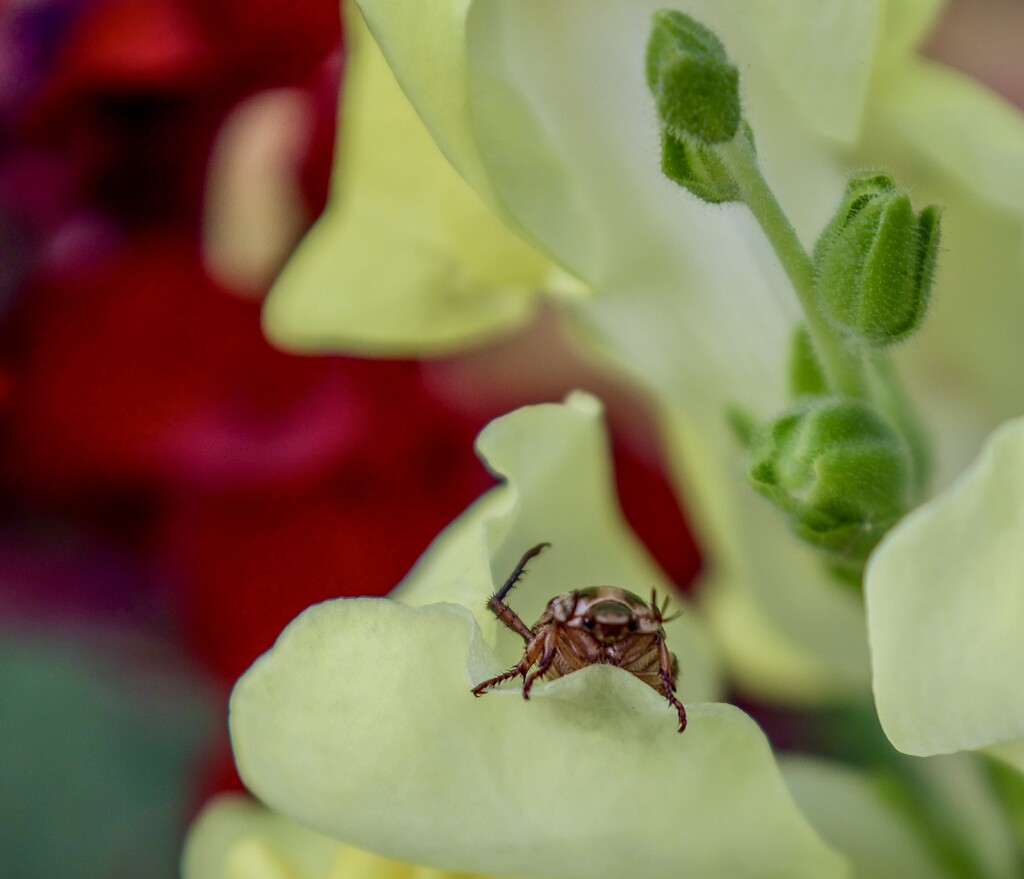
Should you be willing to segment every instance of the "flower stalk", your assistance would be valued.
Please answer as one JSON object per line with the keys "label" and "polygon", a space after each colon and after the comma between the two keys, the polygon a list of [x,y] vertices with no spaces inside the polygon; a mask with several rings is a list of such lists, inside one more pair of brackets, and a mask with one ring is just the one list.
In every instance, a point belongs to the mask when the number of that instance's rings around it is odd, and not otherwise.
{"label": "flower stalk", "polygon": [[[927,440],[884,348],[911,335],[923,321],[937,255],[941,211],[933,205],[915,214],[908,198],[885,173],[871,172],[852,175],[837,211],[820,236],[812,255],[807,251],[759,167],[753,133],[742,115],[738,73],[715,34],[678,11],[656,12],[647,52],[647,77],[662,125],[663,169],[668,177],[708,203],[741,202],[749,208],[777,255],[805,315],[791,356],[791,406],[743,439],[750,451],[749,481],[787,516],[793,532],[822,551],[830,569],[843,581],[860,585],[867,557],[884,534],[924,493],[928,458]],[[806,426],[825,413],[842,412],[841,429],[816,430]],[[799,421],[798,442],[779,440],[792,434]],[[858,487],[869,486],[871,498],[859,498]]]}
{"label": "flower stalk", "polygon": [[819,359],[830,390],[851,397],[859,398],[867,395],[863,366],[859,355],[847,347],[840,334],[829,322],[820,307],[816,290],[814,266],[774,193],[761,172],[752,141],[744,137],[719,146],[718,151],[738,188],[741,200],[746,204],[766,235],[791,283],[803,310],[814,353]]}

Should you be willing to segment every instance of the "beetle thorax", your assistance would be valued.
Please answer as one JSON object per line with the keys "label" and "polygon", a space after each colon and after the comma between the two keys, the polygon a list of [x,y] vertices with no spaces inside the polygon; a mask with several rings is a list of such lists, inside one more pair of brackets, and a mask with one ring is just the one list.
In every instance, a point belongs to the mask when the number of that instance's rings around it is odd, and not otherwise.
{"label": "beetle thorax", "polygon": [[658,610],[633,593],[617,587],[599,586],[574,591],[559,597],[552,602],[551,609],[555,618],[567,628],[586,632],[601,643],[612,644],[633,636],[645,634],[656,634],[661,629],[661,616]]}

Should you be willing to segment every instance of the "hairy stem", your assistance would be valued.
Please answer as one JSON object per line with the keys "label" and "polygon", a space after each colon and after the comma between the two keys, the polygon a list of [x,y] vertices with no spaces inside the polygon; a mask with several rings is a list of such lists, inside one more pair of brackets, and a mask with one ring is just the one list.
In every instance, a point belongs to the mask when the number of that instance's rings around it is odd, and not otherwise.
{"label": "hairy stem", "polygon": [[791,282],[805,315],[805,320],[814,349],[831,390],[851,397],[864,398],[867,394],[862,362],[856,351],[850,349],[819,309],[815,296],[813,264],[769,186],[760,171],[753,148],[745,138],[737,137],[732,141],[718,145],[717,151],[740,190],[742,197],[768,238]]}

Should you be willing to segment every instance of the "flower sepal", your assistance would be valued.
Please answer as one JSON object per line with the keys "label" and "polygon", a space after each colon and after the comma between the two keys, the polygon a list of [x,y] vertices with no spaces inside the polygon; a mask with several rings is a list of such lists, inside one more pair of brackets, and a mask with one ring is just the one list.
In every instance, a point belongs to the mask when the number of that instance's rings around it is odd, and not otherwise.
{"label": "flower sepal", "polygon": [[[742,200],[742,195],[739,186],[715,148],[689,138],[681,139],[666,127],[662,132],[662,172],[670,179],[706,202],[715,204]],[[753,133],[745,122],[739,126],[737,137],[742,137],[753,148]]]}
{"label": "flower sepal", "polygon": [[825,551],[834,570],[857,572],[881,537],[906,510],[912,473],[909,449],[901,434],[869,405],[857,399],[828,396],[807,396],[797,402],[760,430],[751,445],[748,475],[752,485],[788,515],[791,528],[799,537]]}
{"label": "flower sepal", "polygon": [[790,394],[792,398],[828,394],[828,384],[819,359],[813,347],[813,342],[805,324],[801,324],[796,328],[790,346],[788,366],[788,382]]}

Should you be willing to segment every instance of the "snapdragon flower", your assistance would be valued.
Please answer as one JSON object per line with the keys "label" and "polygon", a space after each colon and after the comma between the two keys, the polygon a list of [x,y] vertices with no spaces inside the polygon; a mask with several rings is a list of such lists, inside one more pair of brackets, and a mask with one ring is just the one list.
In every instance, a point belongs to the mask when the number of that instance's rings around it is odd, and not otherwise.
{"label": "snapdragon flower", "polygon": [[[443,4],[437,9],[366,0],[359,5],[403,89],[443,153],[486,204],[585,284],[565,301],[587,350],[619,367],[654,392],[684,495],[709,562],[704,596],[735,672],[747,687],[778,698],[812,699],[868,690],[870,674],[863,608],[857,596],[837,589],[814,553],[788,535],[784,522],[737,475],[738,448],[723,413],[731,406],[765,419],[783,406],[785,355],[799,313],[786,277],[742,205],[707,205],[681,195],[658,170],[655,116],[640,62],[654,4]],[[918,338],[896,357],[907,369],[911,394],[933,429],[936,482],[944,485],[960,470],[985,434],[1024,402],[1012,377],[1019,313],[1000,307],[1023,271],[1019,260],[992,260],[986,250],[1019,234],[1022,199],[1011,181],[1021,179],[1020,119],[990,94],[912,51],[937,14],[937,3],[809,3],[797,14],[771,15],[728,4],[679,4],[712,27],[743,66],[741,91],[763,167],[802,240],[810,241],[839,197],[844,167],[884,161],[919,195],[946,204],[946,241],[933,307]],[[300,346],[342,344],[386,324],[339,310],[371,307],[367,287],[326,256],[352,237],[335,228],[336,214],[358,223],[340,188],[335,208],[307,240],[272,293],[266,324],[279,341]],[[452,306],[451,284],[423,274],[402,288],[421,312],[437,316]],[[417,226],[434,228],[447,213],[428,206],[413,187],[394,216],[421,216]],[[437,332],[415,338],[407,334],[372,341],[379,351],[436,350]],[[496,258],[487,275],[497,287],[509,263]],[[382,238],[375,247],[392,255],[393,238]],[[403,320],[401,308],[389,308],[391,322]],[[534,288],[553,274],[536,272]],[[489,327],[502,323],[492,308]]]}
{"label": "snapdragon flower", "polygon": [[509,231],[448,164],[416,116],[356,13],[347,16],[345,80],[331,198],[325,211],[285,268],[266,307],[265,326],[270,339],[297,350],[344,350],[361,354],[431,353],[481,341],[524,322],[552,270],[551,263]]}
{"label": "snapdragon flower", "polygon": [[290,624],[273,648],[242,677],[232,694],[230,723],[236,763],[246,786],[267,805],[312,829],[397,860],[470,873],[596,877],[621,875],[674,876],[680,870],[708,876],[843,876],[846,863],[823,843],[794,805],[762,732],[742,711],[714,700],[721,688],[712,644],[693,611],[665,624],[668,641],[680,660],[682,693],[691,721],[682,737],[663,697],[622,669],[596,665],[534,688],[527,703],[515,687],[473,698],[471,687],[515,662],[517,646],[486,608],[487,597],[508,575],[524,548],[546,539],[553,547],[533,564],[510,598],[525,619],[536,619],[550,596],[607,581],[640,593],[667,585],[624,524],[616,506],[598,402],[578,393],[564,403],[527,407],[492,423],[478,440],[482,456],[506,482],[483,497],[440,536],[391,599],[339,599],[314,606]]}
{"label": "snapdragon flower", "polygon": [[[193,826],[182,860],[182,879],[474,879],[494,875],[455,873],[382,857],[312,830],[241,795],[224,795],[208,803]],[[885,788],[855,770],[809,758],[788,758],[779,765],[797,803],[828,842],[848,859],[858,877],[893,875],[906,879],[950,879],[963,874],[943,862],[933,847],[929,846],[912,819],[887,794]],[[993,803],[985,800],[981,779],[964,778],[965,766],[951,764],[943,768],[971,805],[952,816],[995,851],[976,863],[976,875],[1013,876],[1012,841],[1000,836],[997,822],[992,822]],[[642,861],[631,871],[631,875],[646,875]]]}
{"label": "snapdragon flower", "polygon": [[[867,622],[858,593],[838,586],[813,550],[795,540],[776,511],[755,495],[736,467],[741,451],[725,414],[729,407],[765,422],[785,406],[786,356],[799,314],[788,279],[741,204],[708,205],[682,195],[660,175],[654,112],[640,61],[655,4],[591,1],[404,4],[365,0],[359,5],[394,74],[445,157],[476,192],[475,202],[456,178],[443,178],[461,202],[420,185],[419,172],[442,174],[429,143],[400,165],[405,178],[377,169],[391,193],[356,211],[339,181],[336,203],[279,280],[266,315],[274,338],[302,348],[342,345],[381,352],[429,351],[478,339],[519,322],[539,288],[559,287],[585,346],[652,389],[699,535],[710,559],[705,602],[737,677],[749,688],[783,699],[827,698],[868,689],[868,624],[880,712],[894,743],[915,753],[936,753],[1018,739],[1017,715],[999,708],[1010,695],[984,675],[1018,656],[1010,649],[967,667],[962,686],[981,686],[979,721],[1011,718],[978,734],[903,746],[884,709],[887,681],[902,659],[901,626],[918,626],[929,577],[906,572],[949,528],[899,525],[869,566]],[[598,876],[638,872],[609,838],[645,854],[646,876],[694,870],[696,875],[738,875],[751,865],[717,836],[746,814],[732,787],[710,783],[720,752],[712,746],[697,773],[653,725],[643,751],[627,751],[631,779],[654,777],[649,758],[670,754],[660,770],[723,798],[714,827],[689,811],[695,802],[659,792],[653,799],[674,811],[680,848],[658,848],[663,834],[595,811],[586,813],[583,850],[545,844],[545,834],[581,841],[572,828],[534,817],[520,799],[513,843],[503,837],[495,795],[507,782],[496,756],[549,759],[536,742],[517,752],[516,723],[534,723],[500,706],[462,714],[453,686],[425,673],[428,658],[482,679],[501,667],[479,650],[474,625],[493,635],[494,620],[422,604],[439,599],[474,609],[524,548],[540,540],[602,549],[564,562],[559,585],[588,574],[622,586],[637,582],[620,564],[622,550],[584,527],[561,540],[526,522],[564,528],[583,511],[515,513],[515,524],[494,525],[498,491],[445,534],[397,595],[428,617],[386,604],[321,606],[300,619],[238,686],[233,709],[236,752],[246,782],[267,804],[313,827],[395,858],[463,870],[525,874]],[[803,3],[792,16],[695,1],[680,5],[706,21],[741,62],[744,113],[755,132],[758,156],[803,243],[824,226],[843,189],[843,167],[881,159],[956,215],[928,321],[905,356],[910,392],[938,436],[934,456],[938,484],[948,482],[984,433],[1024,402],[1006,367],[1017,356],[1018,318],[1001,307],[1024,266],[1013,259],[993,268],[970,240],[979,228],[995,242],[1016,240],[1024,198],[989,170],[1020,171],[1020,121],[988,95],[912,54],[936,12],[934,3]],[[558,772],[526,777],[545,802],[574,781],[567,744],[583,729],[604,729],[617,754],[636,727],[620,722],[623,705],[644,717],[658,697],[612,669],[597,668],[545,685],[541,719],[560,759]],[[478,250],[466,232],[485,204],[582,285],[565,295],[564,275],[536,253],[516,264],[511,233],[489,225]],[[695,706],[693,731],[716,725],[715,745],[734,754],[749,753],[755,739],[728,738],[747,722],[722,707]],[[796,821],[764,868],[843,870],[804,843]],[[373,730],[400,723],[405,759],[397,768],[374,757],[360,775],[338,754],[378,754]],[[549,425],[505,448],[525,468],[524,448],[549,463],[560,432]],[[909,676],[890,687],[892,716],[924,706],[917,728],[934,722],[934,706],[904,698],[917,681]],[[564,473],[558,504],[579,501],[593,477]],[[1013,875],[1013,854],[994,856],[972,875]],[[409,700],[394,664],[422,691],[401,722],[392,702]],[[558,588],[546,581],[543,594],[522,592],[529,619]],[[484,454],[525,500],[522,476],[488,454]],[[900,580],[912,583],[904,607],[883,604]],[[950,565],[944,583],[969,590],[972,578]],[[370,630],[402,646],[400,654],[361,639]],[[357,206],[364,178],[337,176]],[[439,709],[455,726],[416,726]],[[778,797],[772,771],[760,766],[754,776]],[[958,507],[958,528],[986,497]],[[947,94],[962,123],[941,121]],[[972,533],[949,546],[991,547]],[[453,757],[449,733],[472,752]],[[416,812],[425,800],[436,804],[429,820]],[[384,281],[390,300],[366,294]],[[345,631],[350,644],[335,648],[332,633]],[[399,801],[381,785],[414,792]],[[1015,519],[988,520],[1008,534]],[[1016,559],[993,549],[995,567]],[[1008,580],[998,579],[998,596],[1012,594]],[[511,415],[502,428],[539,415]],[[467,799],[471,775],[485,781]],[[579,447],[559,459],[579,460]]]}
{"label": "snapdragon flower", "polygon": [[933,63],[922,62],[884,90],[869,119],[866,147],[890,149],[895,167],[926,198],[940,194],[945,204],[943,261],[938,295],[920,346],[909,346],[903,363],[920,398],[930,410],[940,465],[940,494],[900,524],[880,546],[866,572],[865,589],[873,668],[873,688],[880,720],[895,747],[920,756],[979,749],[1024,770],[1024,709],[1018,677],[1020,646],[1019,514],[1020,415],[1024,410],[1024,385],[1020,382],[1022,313],[1015,300],[1024,282],[1020,243],[1024,234],[1024,123],[1018,111],[994,98],[980,86]]}
{"label": "snapdragon flower", "polygon": [[867,572],[866,593],[874,666],[874,692],[880,719],[891,741],[903,752],[924,756],[982,749],[1024,771],[1024,702],[1019,673],[1024,663],[1024,643],[1020,629],[1024,606],[1021,572],[1024,568],[1024,502],[1024,419],[1014,419],[995,432],[968,471],[944,493],[909,516],[879,548]]}
{"label": "snapdragon flower", "polygon": [[[391,599],[337,599],[314,606],[296,620],[237,685],[231,704],[232,739],[239,770],[248,787],[268,808],[237,798],[214,802],[194,826],[183,858],[183,879],[315,879],[398,879],[471,875],[652,876],[849,876],[873,876],[886,869],[912,879],[956,879],[958,861],[980,876],[1009,878],[1016,868],[1013,841],[979,767],[961,762],[928,765],[914,778],[938,817],[910,810],[868,774],[821,760],[785,759],[777,768],[762,733],[743,712],[712,700],[720,693],[719,668],[695,608],[666,625],[669,644],[681,661],[680,691],[691,719],[684,735],[676,733],[674,712],[657,693],[621,669],[596,666],[536,687],[526,703],[515,686],[474,699],[469,687],[513,663],[520,647],[485,608],[486,596],[507,574],[522,546],[547,537],[553,544],[516,587],[510,602],[530,620],[548,597],[574,582],[609,581],[633,587],[666,586],[616,510],[598,403],[578,393],[565,402],[524,408],[491,424],[479,439],[480,454],[506,481],[471,507],[442,534]],[[944,852],[929,835],[936,827],[946,834]]]}
{"label": "snapdragon flower", "polygon": [[[445,155],[477,192],[476,213],[484,202],[574,273],[590,292],[574,302],[572,314],[591,351],[612,360],[655,390],[664,422],[714,583],[730,586],[729,600],[747,605],[746,616],[761,620],[766,642],[785,644],[789,673],[782,680],[802,691],[868,686],[867,654],[860,603],[827,584],[812,555],[791,543],[777,519],[735,474],[736,448],[722,413],[726,403],[757,411],[780,396],[783,382],[781,357],[797,315],[785,277],[756,238],[750,218],[728,206],[716,211],[681,197],[661,176],[654,150],[654,127],[641,64],[653,3],[638,8],[609,3],[583,9],[570,4],[446,7],[440,12],[364,2],[360,7],[400,82]],[[335,203],[308,236],[272,291],[266,314],[267,331],[280,343],[368,347],[352,336],[372,333],[388,340],[386,351],[435,350],[436,333],[412,335],[393,325],[417,314],[441,315],[451,333],[488,300],[481,294],[453,309],[452,281],[421,270],[418,280],[378,276],[388,295],[412,299],[412,310],[374,294],[359,274],[364,257],[347,266],[336,255],[350,242],[375,263],[406,264],[422,249],[398,246],[392,235],[364,234],[362,223],[384,213],[402,228],[411,215],[417,229],[450,229],[449,200],[424,200],[420,187],[403,186],[369,212],[356,210],[338,175]],[[755,66],[745,77],[762,153],[787,156],[788,190],[838,191],[839,165],[810,148],[806,129],[851,138],[868,83],[870,38],[878,11],[850,3],[824,32],[820,17],[785,19],[793,31],[759,27],[734,11],[708,18],[731,46],[741,35]],[[796,56],[787,40],[807,51],[829,41],[827,75],[802,76],[787,66]],[[400,162],[422,180],[440,179],[435,156],[421,146],[418,163]],[[364,135],[378,145],[412,143],[407,133],[387,128]],[[387,169],[355,177],[379,188],[396,180]],[[512,261],[493,259],[486,267],[494,289]],[[393,119],[394,95],[373,101],[373,108]],[[358,139],[362,117],[345,114],[349,141]],[[342,155],[344,173],[357,175],[359,154]],[[821,215],[820,199],[800,206],[816,221]],[[479,254],[478,236],[465,236],[459,246]],[[447,264],[459,266],[458,251],[449,247]],[[765,139],[763,118],[781,142]],[[352,80],[347,95],[369,93]],[[357,21],[348,30],[360,51]],[[465,209],[459,229],[472,229]]]}

